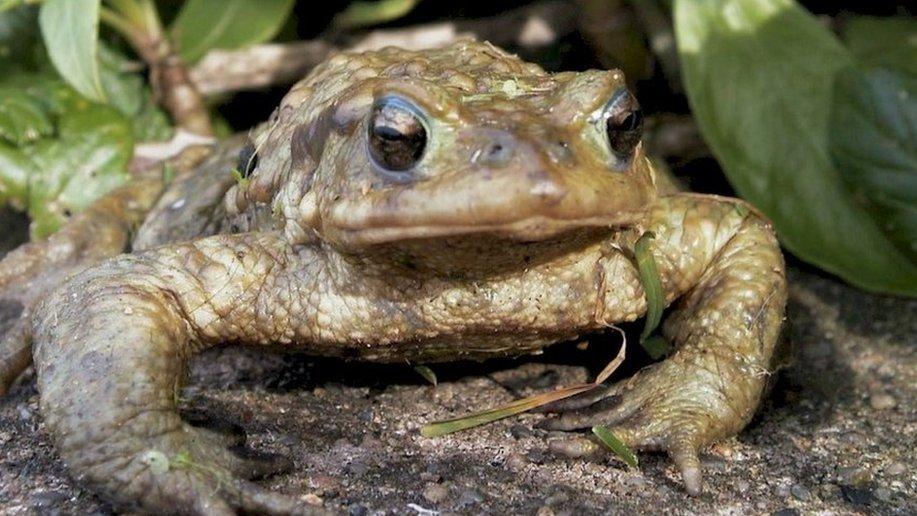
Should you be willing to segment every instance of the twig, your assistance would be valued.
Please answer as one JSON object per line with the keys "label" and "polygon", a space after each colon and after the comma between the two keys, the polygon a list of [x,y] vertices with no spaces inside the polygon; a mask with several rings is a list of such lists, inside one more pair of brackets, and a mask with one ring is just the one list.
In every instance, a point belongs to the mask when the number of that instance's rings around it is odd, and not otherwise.
{"label": "twig", "polygon": [[444,45],[464,36],[470,36],[489,41],[499,46],[516,46],[526,48],[535,48],[547,45],[575,30],[575,12],[566,1],[543,1],[496,16],[468,21],[424,24],[408,28],[379,30],[348,38],[339,45],[322,39],[290,43],[258,45],[234,51],[210,51],[190,72],[190,79],[200,93],[207,96],[290,83],[300,78],[332,54],[344,50],[368,50],[394,46],[415,50]]}

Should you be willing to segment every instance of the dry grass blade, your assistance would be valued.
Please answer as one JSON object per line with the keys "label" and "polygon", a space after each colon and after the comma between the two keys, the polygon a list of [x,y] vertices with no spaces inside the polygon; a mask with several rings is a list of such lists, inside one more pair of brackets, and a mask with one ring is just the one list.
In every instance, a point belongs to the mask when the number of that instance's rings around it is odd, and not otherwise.
{"label": "dry grass blade", "polygon": [[508,404],[478,412],[456,418],[430,423],[421,428],[421,434],[425,437],[436,437],[449,434],[458,431],[478,426],[521,413],[571,396],[585,392],[593,388],[598,384],[592,383],[576,385],[514,401]]}
{"label": "dry grass blade", "polygon": [[485,424],[514,415],[573,396],[584,393],[600,385],[618,368],[625,358],[626,354],[626,338],[624,333],[619,327],[609,326],[622,334],[622,344],[616,356],[599,374],[594,382],[576,385],[532,396],[511,402],[507,404],[456,418],[434,422],[421,427],[421,434],[425,437],[436,437]]}

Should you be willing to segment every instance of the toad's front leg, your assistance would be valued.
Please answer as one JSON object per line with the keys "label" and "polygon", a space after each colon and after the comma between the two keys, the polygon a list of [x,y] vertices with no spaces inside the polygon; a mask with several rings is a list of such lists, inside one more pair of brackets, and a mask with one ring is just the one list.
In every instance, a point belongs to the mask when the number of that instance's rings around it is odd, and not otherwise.
{"label": "toad's front leg", "polygon": [[224,235],[188,244],[165,247],[141,255],[123,255],[73,277],[41,305],[33,321],[36,367],[41,398],[41,412],[58,449],[73,474],[119,506],[154,513],[232,514],[236,509],[256,513],[282,514],[306,512],[298,503],[242,479],[263,472],[263,464],[251,458],[243,458],[228,451],[219,433],[190,426],[180,418],[175,406],[188,358],[196,351],[220,341],[260,342],[274,338],[258,318],[271,316],[258,307],[258,295],[295,256],[276,236],[269,235]]}
{"label": "toad's front leg", "polygon": [[[605,424],[619,438],[636,449],[658,449],[667,451],[681,470],[687,491],[697,494],[702,488],[698,451],[713,441],[736,434],[748,423],[758,404],[765,385],[784,312],[786,285],[782,255],[768,223],[740,201],[688,194],[661,199],[649,228],[656,236],[654,253],[669,301],[677,297],[674,311],[665,322],[663,333],[675,348],[673,355],[590,399],[574,399],[554,409],[566,412],[561,417],[545,422],[547,428],[569,430]],[[598,446],[584,439],[555,442],[555,450],[570,455],[594,454]]]}

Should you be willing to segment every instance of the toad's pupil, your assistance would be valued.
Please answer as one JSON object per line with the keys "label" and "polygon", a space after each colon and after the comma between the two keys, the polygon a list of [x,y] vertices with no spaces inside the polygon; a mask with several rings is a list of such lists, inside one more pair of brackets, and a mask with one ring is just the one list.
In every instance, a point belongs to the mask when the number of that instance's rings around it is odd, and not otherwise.
{"label": "toad's pupil", "polygon": [[622,155],[629,155],[636,147],[642,136],[642,131],[643,119],[642,112],[638,109],[634,109],[624,116],[624,113],[610,116],[607,121],[606,126],[607,135],[610,147],[615,152]]}
{"label": "toad's pupil", "polygon": [[638,110],[632,113],[625,118],[623,122],[618,126],[618,130],[628,131],[632,131],[638,129],[642,124],[642,112]]}
{"label": "toad's pupil", "polygon": [[424,126],[412,109],[399,99],[392,99],[379,102],[373,109],[369,131],[369,148],[374,161],[382,168],[391,171],[402,171],[410,168],[420,160],[426,145],[427,135]]}

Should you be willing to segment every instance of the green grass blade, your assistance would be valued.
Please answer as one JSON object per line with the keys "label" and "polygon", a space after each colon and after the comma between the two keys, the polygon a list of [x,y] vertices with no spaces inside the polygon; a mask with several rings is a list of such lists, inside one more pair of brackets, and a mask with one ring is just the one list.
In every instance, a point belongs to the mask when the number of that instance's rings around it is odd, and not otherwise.
{"label": "green grass blade", "polygon": [[417,365],[413,367],[415,371],[435,387],[439,383],[436,375],[434,371],[429,367],[425,365]]}
{"label": "green grass blade", "polygon": [[646,232],[639,238],[634,247],[635,262],[640,280],[644,288],[647,305],[647,312],[645,325],[640,337],[641,345],[659,325],[665,306],[665,297],[658,269],[650,248],[651,242],[656,236],[651,232]]}
{"label": "green grass blade", "polygon": [[671,346],[667,340],[660,335],[653,335],[641,343],[646,352],[653,360],[657,360],[667,355],[670,351]]}
{"label": "green grass blade", "polygon": [[628,465],[635,468],[638,467],[638,461],[636,456],[633,451],[615,436],[608,428],[601,426],[593,426],[592,431],[599,439],[599,440],[615,453],[620,459]]}

